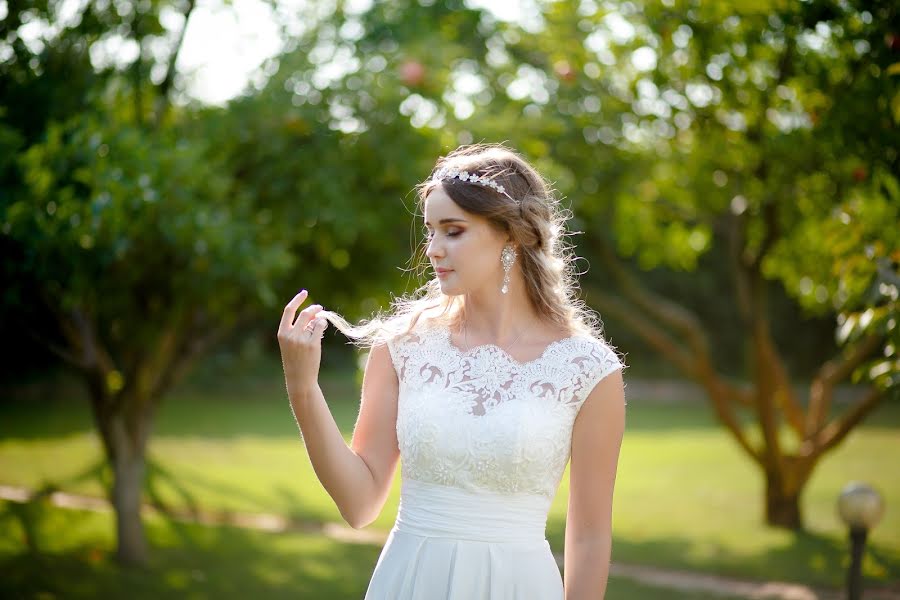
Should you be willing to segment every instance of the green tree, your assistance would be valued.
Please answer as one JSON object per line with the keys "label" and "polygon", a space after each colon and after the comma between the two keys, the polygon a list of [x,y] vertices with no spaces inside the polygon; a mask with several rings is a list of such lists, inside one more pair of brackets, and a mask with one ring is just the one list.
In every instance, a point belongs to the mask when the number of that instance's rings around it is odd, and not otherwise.
{"label": "green tree", "polygon": [[[523,23],[500,23],[489,14],[444,2],[425,7],[416,2],[377,4],[363,15],[336,15],[332,34],[318,43],[333,43],[339,30],[357,33],[345,52],[357,66],[336,83],[347,96],[372,94],[374,78],[364,68],[366,57],[376,54],[401,77],[401,112],[414,128],[439,132],[442,148],[467,140],[508,140],[537,162],[571,201],[577,228],[586,231],[581,251],[604,270],[583,279],[586,296],[605,315],[626,326],[706,390],[717,417],[764,474],[767,524],[790,528],[802,527],[801,494],[816,464],[889,394],[896,392],[898,381],[896,183],[900,105],[896,6],[891,3],[790,3],[778,0],[724,4],[671,0],[660,3],[606,3],[563,1],[544,4]],[[748,385],[735,384],[716,362],[717,331],[676,298],[659,296],[628,263],[644,271],[665,268],[694,278],[700,257],[712,254],[729,265],[730,279],[713,302],[735,303],[739,320],[718,325],[737,330],[745,343]],[[806,399],[798,397],[772,325],[774,293],[792,296],[809,314],[836,319],[841,352],[818,366]],[[837,412],[831,401],[835,385],[848,379],[871,384],[847,410]],[[347,115],[361,119],[383,107],[350,106]]]}
{"label": "green tree", "polygon": [[[2,235],[11,260],[3,265],[10,284],[4,290],[4,302],[20,304],[21,313],[37,321],[54,323],[60,340],[48,334],[46,345],[79,374],[88,388],[93,416],[113,475],[110,496],[116,512],[118,559],[128,563],[142,563],[148,555],[139,513],[145,470],[145,453],[156,409],[165,394],[203,352],[261,310],[277,305],[270,282],[292,266],[287,242],[267,234],[267,224],[206,141],[185,137],[189,110],[171,111],[170,98],[181,34],[170,40],[170,53],[161,61],[152,58],[148,47],[165,36],[158,17],[164,6],[181,11],[185,27],[194,2],[86,4],[74,22],[61,23],[58,4],[10,4],[4,26],[1,106],[0,141],[11,154],[3,153]],[[90,51],[100,52],[109,36],[119,36],[137,48],[136,57],[128,64],[93,65]],[[25,45],[19,32],[25,22],[40,22],[46,30],[42,40]],[[162,68],[162,76],[150,78],[153,64]]]}
{"label": "green tree", "polygon": [[[617,285],[614,293],[590,278],[584,286],[590,302],[630,327],[683,372],[703,385],[721,422],[762,471],[766,485],[766,523],[787,528],[802,528],[800,496],[814,468],[900,381],[897,347],[898,208],[894,175],[898,170],[898,102],[896,42],[889,24],[896,22],[896,7],[886,2],[872,7],[774,2],[731,5],[688,2],[622,4],[615,13],[557,2],[545,13],[546,25],[537,36],[524,37],[512,52],[556,80],[544,110],[555,104],[560,130],[575,132],[548,151],[574,182],[594,164],[611,163],[619,172],[598,182],[603,191],[593,194],[568,187],[580,200],[589,252]],[[696,313],[674,299],[655,294],[622,263],[629,256],[643,268],[665,267],[691,272],[705,252],[728,257],[733,281],[719,302],[736,302],[747,350],[749,387],[733,384],[716,368],[716,336]],[[772,330],[772,287],[781,286],[810,312],[837,316],[842,353],[819,367],[805,400],[798,398]],[[831,401],[835,385],[851,377],[872,384],[850,407],[835,416]]]}

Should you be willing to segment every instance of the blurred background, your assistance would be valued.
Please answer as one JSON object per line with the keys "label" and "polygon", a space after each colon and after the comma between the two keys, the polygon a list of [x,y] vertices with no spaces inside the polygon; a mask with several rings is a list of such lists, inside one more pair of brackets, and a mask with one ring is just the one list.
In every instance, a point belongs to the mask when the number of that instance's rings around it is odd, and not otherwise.
{"label": "blurred background", "polygon": [[[880,493],[885,508],[862,558],[862,575],[871,597],[900,598],[900,358],[900,134],[900,8],[890,1],[508,0],[334,0],[0,0],[0,332],[6,348],[0,368],[0,595],[13,598],[150,597],[241,597],[360,598],[396,512],[397,486],[379,520],[363,531],[348,530],[314,476],[287,401],[275,334],[283,306],[302,287],[314,302],[354,320],[370,317],[432,275],[412,258],[424,237],[412,187],[428,176],[437,157],[466,142],[503,142],[519,150],[553,183],[568,210],[583,299],[603,316],[607,337],[626,356],[629,414],[616,491],[611,598],[749,597],[838,598],[851,561],[846,529],[834,508],[845,483],[864,480]],[[322,388],[348,440],[356,417],[363,353],[329,329],[323,353]],[[547,523],[552,548],[563,552],[566,479]]]}

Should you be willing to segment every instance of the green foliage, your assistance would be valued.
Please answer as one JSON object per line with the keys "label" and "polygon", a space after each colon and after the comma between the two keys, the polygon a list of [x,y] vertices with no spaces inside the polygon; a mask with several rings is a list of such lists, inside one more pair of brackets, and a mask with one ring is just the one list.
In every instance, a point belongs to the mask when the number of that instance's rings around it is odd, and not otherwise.
{"label": "green foliage", "polygon": [[884,350],[858,368],[854,379],[872,381],[885,388],[900,386],[900,359],[896,350],[900,344],[900,328],[898,324],[900,288],[900,232],[896,226],[900,221],[900,189],[896,178],[886,173],[877,173],[872,182],[853,189],[848,198],[817,219],[810,218],[794,229],[780,242],[767,266],[771,275],[783,281],[786,287],[808,311],[838,313],[837,340],[841,345],[858,342],[866,336],[876,335],[885,338]]}
{"label": "green foliage", "polygon": [[269,283],[274,275],[292,266],[285,245],[266,236],[248,195],[234,195],[230,175],[221,163],[209,158],[209,151],[201,141],[184,138],[175,130],[152,131],[87,115],[62,124],[50,124],[45,142],[31,146],[22,156],[20,166],[26,189],[5,209],[6,234],[27,248],[22,268],[45,285],[47,300],[63,311],[87,305],[107,330],[110,343],[123,350],[155,331],[162,322],[202,304],[211,322],[231,322],[238,307],[252,305],[275,306],[276,299]]}
{"label": "green foliage", "polygon": [[[873,265],[839,228],[862,226],[868,239],[881,239],[890,271],[890,219],[875,217],[888,174],[897,170],[896,114],[897,84],[889,23],[894,10],[886,3],[867,8],[778,2],[717,5],[687,2],[598,5],[569,1],[546,4],[524,24],[498,21],[486,12],[455,4],[406,1],[317,15],[284,54],[263,67],[271,76],[263,90],[248,92],[224,110],[184,111],[143,150],[133,143],[121,151],[160,153],[156,166],[112,166],[123,157],[108,157],[108,174],[79,175],[64,165],[47,163],[49,149],[28,153],[29,191],[72,171],[67,193],[91,184],[98,190],[91,202],[103,204],[104,193],[135,198],[144,194],[142,174],[153,179],[152,189],[216,200],[224,195],[241,206],[228,212],[258,226],[258,242],[287,250],[296,259],[293,268],[283,259],[256,295],[282,300],[303,286],[334,308],[358,318],[385,304],[391,292],[421,281],[418,273],[404,279],[402,270],[417,240],[410,189],[426,175],[436,155],[466,140],[509,140],[548,174],[575,211],[574,228],[608,240],[649,274],[643,278],[653,285],[658,270],[701,271],[691,276],[722,286],[699,261],[702,254],[728,254],[726,236],[737,226],[745,233],[741,253],[753,257],[765,243],[765,206],[775,204],[779,238],[764,258],[764,273],[820,318],[842,312],[841,293],[857,297],[865,279],[842,268],[824,278],[806,273],[824,264],[808,246],[829,238],[819,231],[831,221],[835,234],[848,244],[846,259]],[[17,45],[17,59],[5,67],[23,83],[6,93],[17,108],[40,99],[33,127],[0,129],[0,144],[6,157],[29,147],[50,120],[73,129],[72,113],[89,106],[87,121],[141,124],[142,113],[135,113],[136,91],[152,92],[127,65],[113,66],[93,76],[87,50],[115,27],[143,45],[162,39],[158,13],[163,7],[184,8],[177,3],[153,3],[138,13],[93,6],[46,51],[70,57],[71,80],[59,76],[48,57],[37,72],[29,66],[26,48]],[[177,260],[186,279],[227,242],[230,234],[206,240],[207,259],[195,250]],[[166,146],[179,147],[186,181],[169,187],[155,183],[174,163],[163,161]],[[167,235],[193,235],[191,226],[167,224]],[[236,267],[251,278],[255,270],[237,262]],[[834,217],[840,212],[855,220],[848,225]],[[64,238],[81,249],[82,235]],[[82,98],[70,106],[53,99]],[[144,73],[157,59],[145,56]],[[63,160],[86,160],[54,151]],[[587,277],[604,277],[596,268]]]}
{"label": "green foliage", "polygon": [[[581,252],[589,256],[592,240],[606,239],[648,273],[642,278],[653,286],[660,270],[688,271],[719,288],[732,288],[729,274],[714,277],[699,259],[708,254],[750,262],[756,260],[777,293],[781,288],[812,316],[832,318],[850,309],[843,298],[847,289],[869,284],[843,267],[832,271],[823,287],[805,270],[825,264],[809,245],[827,247],[828,227],[847,244],[845,259],[873,263],[840,227],[864,229],[866,239],[882,240],[886,270],[896,272],[894,220],[877,207],[890,202],[886,174],[898,171],[896,34],[889,26],[897,9],[884,2],[866,7],[773,2],[720,5],[692,2],[599,4],[569,1],[544,4],[524,23],[496,21],[490,14],[439,2],[429,7],[408,1],[376,5],[361,14],[338,12],[308,29],[293,51],[280,58],[279,69],[263,93],[245,101],[258,114],[285,115],[306,145],[320,139],[326,148],[341,147],[342,164],[320,145],[313,145],[322,173],[348,173],[344,188],[317,172],[306,175],[303,196],[332,198],[347,193],[357,172],[384,201],[422,177],[434,155],[464,141],[509,140],[548,174],[574,210],[573,227],[589,235]],[[371,161],[345,149],[359,145],[375,150]],[[733,302],[734,293],[722,290],[721,299]],[[386,176],[399,187],[377,185]],[[896,315],[896,304],[886,303],[884,311]],[[267,136],[279,152],[278,136]],[[605,277],[595,269],[587,278]]]}

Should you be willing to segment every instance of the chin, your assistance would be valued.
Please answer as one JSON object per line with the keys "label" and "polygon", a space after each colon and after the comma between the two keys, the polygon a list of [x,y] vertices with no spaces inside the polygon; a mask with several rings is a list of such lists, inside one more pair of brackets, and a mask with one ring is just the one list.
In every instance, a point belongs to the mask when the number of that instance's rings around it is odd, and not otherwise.
{"label": "chin", "polygon": [[440,288],[443,294],[447,296],[457,296],[466,293],[457,286],[438,280]]}

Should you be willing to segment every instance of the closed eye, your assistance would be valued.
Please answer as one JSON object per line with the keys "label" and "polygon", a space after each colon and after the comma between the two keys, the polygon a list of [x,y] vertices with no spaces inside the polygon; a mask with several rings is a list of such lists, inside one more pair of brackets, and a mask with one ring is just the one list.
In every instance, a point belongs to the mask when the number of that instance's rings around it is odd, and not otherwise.
{"label": "closed eye", "polygon": [[[446,235],[449,237],[455,237],[461,234],[463,232],[458,230],[454,230],[447,233]],[[427,229],[424,233],[425,237],[430,240],[434,236],[434,232]]]}

